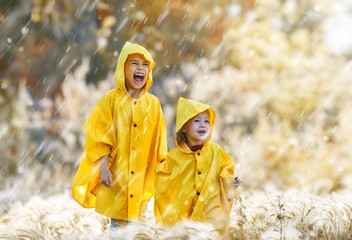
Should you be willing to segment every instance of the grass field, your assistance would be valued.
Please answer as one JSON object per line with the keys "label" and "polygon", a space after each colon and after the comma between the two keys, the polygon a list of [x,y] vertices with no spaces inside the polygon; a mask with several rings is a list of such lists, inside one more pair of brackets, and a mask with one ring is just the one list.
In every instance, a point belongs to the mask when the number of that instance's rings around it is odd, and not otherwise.
{"label": "grass field", "polygon": [[[168,132],[168,147],[174,147],[175,112],[177,101],[180,96],[209,104],[215,111],[217,116],[212,139],[223,147],[235,161],[235,172],[244,180],[236,193],[229,230],[224,239],[273,240],[339,240],[352,239],[352,80],[352,67],[350,42],[340,42],[334,39],[346,24],[338,24],[347,14],[348,1],[337,0],[332,3],[320,0],[300,1],[250,1],[253,8],[241,17],[235,17],[212,55],[212,59],[199,58],[191,63],[181,62],[179,72],[158,78],[150,91],[160,99]],[[81,208],[71,197],[71,182],[79,164],[84,144],[83,124],[93,106],[104,93],[114,87],[112,72],[96,85],[87,85],[85,80],[89,67],[89,59],[82,59],[82,64],[72,72],[68,72],[56,99],[31,99],[23,81],[5,79],[1,81],[0,150],[0,239],[199,239],[221,239],[210,225],[186,222],[169,229],[155,225],[152,210],[153,204],[149,205],[146,222],[136,222],[122,229],[109,231],[110,220],[90,210]]]}
{"label": "grass field", "polygon": [[[213,137],[214,141],[221,143],[235,161],[236,172],[244,181],[237,191],[227,239],[352,239],[352,184],[351,139],[351,123],[352,115],[349,99],[352,92],[349,84],[350,65],[345,65],[345,72],[339,76],[339,84],[331,83],[330,78],[320,78],[319,83],[303,87],[299,84],[295,84],[296,88],[291,88],[291,82],[279,82],[274,78],[260,81],[258,86],[252,83],[250,74],[229,68],[218,71],[205,71],[201,74],[204,78],[194,77],[193,81],[186,86],[191,89],[188,96],[211,104],[217,113],[217,118]],[[89,109],[102,93],[112,86],[108,80],[95,87],[85,85],[82,78],[76,78],[77,73],[67,78],[64,87],[65,99],[62,103],[61,113],[63,117],[60,121],[46,120],[45,112],[27,111],[28,116],[36,116],[36,122],[28,121],[30,127],[47,130],[39,147],[28,140],[31,136],[27,130],[17,131],[18,140],[17,145],[2,144],[2,165],[0,201],[0,239],[218,239],[217,233],[209,225],[187,222],[170,229],[155,225],[150,203],[145,224],[137,222],[117,231],[109,231],[110,220],[90,210],[82,209],[70,196],[71,182],[78,165],[84,140],[81,126]],[[172,86],[175,90],[184,88],[182,77],[168,79],[165,84],[163,93],[171,99],[177,99],[178,93],[170,94],[165,87]],[[165,121],[172,139],[174,113],[171,101],[164,104]],[[7,127],[2,132],[1,140],[5,141],[11,129]],[[195,91],[200,81],[204,84],[204,92]],[[269,85],[282,90],[266,91]],[[218,88],[211,87],[214,80],[218,81]],[[61,129],[56,133],[49,132],[54,127]],[[24,146],[27,151],[14,151]],[[86,65],[77,70],[84,72]],[[26,109],[18,102],[19,109]],[[311,111],[306,115],[302,110]],[[332,72],[335,66],[330,66]]]}

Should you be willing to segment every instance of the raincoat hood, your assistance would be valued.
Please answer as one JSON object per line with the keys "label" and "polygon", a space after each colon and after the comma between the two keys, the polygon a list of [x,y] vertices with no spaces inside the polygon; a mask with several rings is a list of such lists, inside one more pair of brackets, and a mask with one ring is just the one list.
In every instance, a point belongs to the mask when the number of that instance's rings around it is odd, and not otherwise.
{"label": "raincoat hood", "polygon": [[180,148],[183,141],[184,141],[182,136],[183,132],[181,131],[180,131],[184,124],[185,124],[192,118],[200,113],[205,112],[203,111],[208,111],[209,115],[210,132],[209,136],[205,142],[205,143],[208,142],[211,137],[212,132],[215,121],[216,115],[212,108],[211,107],[207,105],[193,100],[187,99],[180,97],[178,102],[176,120],[176,132],[175,141],[178,148]]}
{"label": "raincoat hood", "polygon": [[148,90],[151,86],[153,82],[152,77],[152,70],[155,64],[151,55],[145,48],[137,44],[132,43],[127,41],[123,47],[119,56],[117,65],[115,73],[114,80],[116,87],[126,93],[127,93],[127,90],[125,84],[125,80],[124,65],[129,55],[132,54],[136,53],[138,54],[142,54],[149,63],[149,68],[150,66],[149,72],[146,83],[141,92],[140,96]]}

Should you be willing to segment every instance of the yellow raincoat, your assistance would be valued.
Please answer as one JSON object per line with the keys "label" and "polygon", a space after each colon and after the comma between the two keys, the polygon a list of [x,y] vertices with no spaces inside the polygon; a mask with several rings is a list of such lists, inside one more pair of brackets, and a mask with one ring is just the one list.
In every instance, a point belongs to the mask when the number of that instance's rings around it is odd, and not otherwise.
{"label": "yellow raincoat", "polygon": [[177,109],[176,126],[176,142],[177,148],[171,150],[167,155],[166,160],[157,167],[155,181],[155,204],[154,211],[157,223],[168,226],[171,226],[183,220],[188,220],[211,223],[218,229],[225,229],[229,223],[234,194],[233,182],[234,178],[234,162],[224,149],[217,144],[210,141],[211,133],[205,142],[202,149],[194,152],[192,152],[182,138],[179,137],[180,130],[187,121],[202,112],[208,110],[211,130],[215,121],[215,112],[207,105],[191,100],[180,98]]}
{"label": "yellow raincoat", "polygon": [[[82,160],[73,181],[72,195],[75,200],[85,208],[94,208],[99,213],[112,218],[124,220],[136,220],[139,216],[141,204],[145,204],[154,194],[154,185],[155,169],[161,160],[165,158],[167,152],[166,131],[162,110],[158,98],[146,92],[152,86],[152,70],[154,63],[150,53],[141,46],[127,42],[124,46],[119,57],[114,78],[116,88],[104,94],[95,106],[84,125],[85,135],[85,146]],[[150,62],[150,71],[145,85],[138,99],[134,99],[129,95],[125,86],[124,69],[124,63],[132,52],[142,54]],[[106,154],[112,155],[109,161],[109,168],[112,174],[112,185],[108,187],[101,183],[100,161],[96,161]]]}

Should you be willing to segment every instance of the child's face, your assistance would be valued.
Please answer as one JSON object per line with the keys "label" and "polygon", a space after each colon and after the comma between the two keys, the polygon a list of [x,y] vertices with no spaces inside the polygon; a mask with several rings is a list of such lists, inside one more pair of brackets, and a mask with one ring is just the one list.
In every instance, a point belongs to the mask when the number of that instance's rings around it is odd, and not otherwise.
{"label": "child's face", "polygon": [[204,144],[204,142],[208,137],[210,133],[210,130],[209,115],[208,111],[204,111],[191,119],[185,124],[183,128],[183,132],[187,135],[188,144],[192,146],[197,145]]}
{"label": "child's face", "polygon": [[127,59],[124,66],[125,79],[127,90],[127,91],[134,90],[139,90],[139,91],[143,88],[146,83],[149,72],[149,62],[145,59],[143,55],[135,53],[134,54],[130,54]]}

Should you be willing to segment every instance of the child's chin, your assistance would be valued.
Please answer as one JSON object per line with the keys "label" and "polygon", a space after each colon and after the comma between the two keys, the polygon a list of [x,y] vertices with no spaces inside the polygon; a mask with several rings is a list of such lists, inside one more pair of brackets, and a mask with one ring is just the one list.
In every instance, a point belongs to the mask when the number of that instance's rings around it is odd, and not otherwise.
{"label": "child's chin", "polygon": [[142,87],[144,86],[146,82],[145,81],[141,82],[134,81],[135,86]]}
{"label": "child's chin", "polygon": [[201,136],[203,137],[199,137],[199,140],[203,142],[204,144],[204,142],[207,138],[207,136]]}
{"label": "child's chin", "polygon": [[134,79],[134,84],[137,85],[141,85],[145,82],[135,81]]}
{"label": "child's chin", "polygon": [[142,89],[144,86],[144,84],[134,84],[134,88],[137,89]]}

